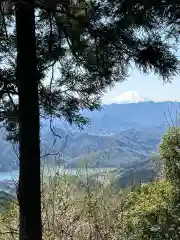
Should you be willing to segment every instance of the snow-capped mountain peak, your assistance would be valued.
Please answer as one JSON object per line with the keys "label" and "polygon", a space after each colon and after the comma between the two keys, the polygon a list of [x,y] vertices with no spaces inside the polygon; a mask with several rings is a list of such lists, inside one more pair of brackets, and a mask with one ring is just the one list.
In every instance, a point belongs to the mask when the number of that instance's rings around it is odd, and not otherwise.
{"label": "snow-capped mountain peak", "polygon": [[136,103],[141,102],[150,101],[150,100],[142,96],[140,96],[138,92],[134,91],[129,91],[125,92],[114,98],[113,98],[111,102],[114,103]]}

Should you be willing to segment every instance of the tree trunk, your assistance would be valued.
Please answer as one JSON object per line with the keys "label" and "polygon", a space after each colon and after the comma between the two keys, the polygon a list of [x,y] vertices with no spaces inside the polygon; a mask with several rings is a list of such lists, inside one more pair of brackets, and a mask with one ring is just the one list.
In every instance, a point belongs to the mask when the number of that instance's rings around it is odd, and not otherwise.
{"label": "tree trunk", "polygon": [[36,49],[35,26],[35,17],[34,0],[23,0],[21,1],[17,1],[16,6],[16,23],[17,45],[17,79],[19,91],[19,117],[20,137],[19,141],[20,147],[20,164],[19,187],[20,220],[20,240],[42,240],[41,207],[40,170],[40,129],[39,112],[38,89],[38,83],[39,81],[37,67]]}

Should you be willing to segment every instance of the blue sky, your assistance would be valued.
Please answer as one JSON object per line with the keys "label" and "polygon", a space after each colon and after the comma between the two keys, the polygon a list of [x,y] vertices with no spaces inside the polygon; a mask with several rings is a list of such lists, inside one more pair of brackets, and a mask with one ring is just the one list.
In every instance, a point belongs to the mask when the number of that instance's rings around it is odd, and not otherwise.
{"label": "blue sky", "polygon": [[177,76],[173,78],[172,83],[163,83],[163,79],[153,74],[143,75],[145,74],[141,73],[136,69],[130,71],[129,77],[126,82],[121,83],[117,83],[115,87],[110,91],[107,91],[103,98],[103,103],[107,103],[111,101],[114,98],[125,92],[130,91],[135,91],[139,93],[139,95],[154,101],[168,101],[166,100],[175,101],[180,101],[180,76]]}

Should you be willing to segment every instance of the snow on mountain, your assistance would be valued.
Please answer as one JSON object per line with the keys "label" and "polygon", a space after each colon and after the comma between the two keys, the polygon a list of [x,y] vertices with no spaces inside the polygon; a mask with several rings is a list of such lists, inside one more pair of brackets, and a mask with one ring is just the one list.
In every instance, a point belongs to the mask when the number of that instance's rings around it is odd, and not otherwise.
{"label": "snow on mountain", "polygon": [[139,95],[139,93],[135,91],[128,91],[126,92],[125,92],[121,94],[118,96],[117,96],[111,100],[111,103],[136,103],[141,102],[152,101],[144,97]]}

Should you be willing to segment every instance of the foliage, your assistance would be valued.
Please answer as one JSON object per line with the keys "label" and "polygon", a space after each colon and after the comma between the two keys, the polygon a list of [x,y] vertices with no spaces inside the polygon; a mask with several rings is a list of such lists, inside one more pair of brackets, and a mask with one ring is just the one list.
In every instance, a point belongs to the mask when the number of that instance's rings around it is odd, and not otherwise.
{"label": "foliage", "polygon": [[0,218],[0,239],[10,240],[17,239],[18,239],[18,235],[19,233],[18,228],[19,210],[18,204],[17,201],[12,201],[3,213],[1,213]]}
{"label": "foliage", "polygon": [[[168,181],[164,180],[151,183],[134,188],[129,187],[123,190],[118,190],[114,191],[109,184],[98,184],[99,179],[101,179],[101,172],[97,178],[90,175],[81,175],[73,176],[63,175],[49,176],[43,183],[44,187],[42,204],[43,208],[42,212],[44,231],[44,239],[80,239],[95,239],[99,238],[106,239],[132,239],[136,240],[159,239],[179,239],[174,236],[178,231],[177,229],[179,220],[171,207],[172,187]],[[3,232],[9,232],[9,226],[12,231],[16,232],[18,224],[18,205],[12,204],[1,216],[1,223],[0,230]],[[12,240],[12,235],[4,234],[2,239]],[[96,185],[94,185],[93,179],[96,180]]]}
{"label": "foliage", "polygon": [[162,158],[161,158],[159,154],[155,153],[152,153],[149,158],[150,158],[150,160],[153,164],[156,175],[157,180],[158,179],[163,179],[164,177],[164,173],[165,175],[164,170],[164,162]]}
{"label": "foliage", "polygon": [[180,222],[178,217],[171,206],[172,188],[169,182],[165,181],[156,181],[152,183],[141,187],[130,195],[128,207],[128,213],[126,221],[127,221],[127,228],[125,229],[126,235],[129,239],[140,239],[144,240],[153,239],[178,239],[179,235],[179,231],[178,227]]}
{"label": "foliage", "polygon": [[180,181],[180,156],[179,145],[180,147],[180,128],[178,127],[171,127],[165,134],[159,146],[159,150],[161,158],[164,160],[165,170],[166,176],[172,184],[173,188],[174,188],[174,192],[176,195],[178,197],[180,189],[179,187]]}

